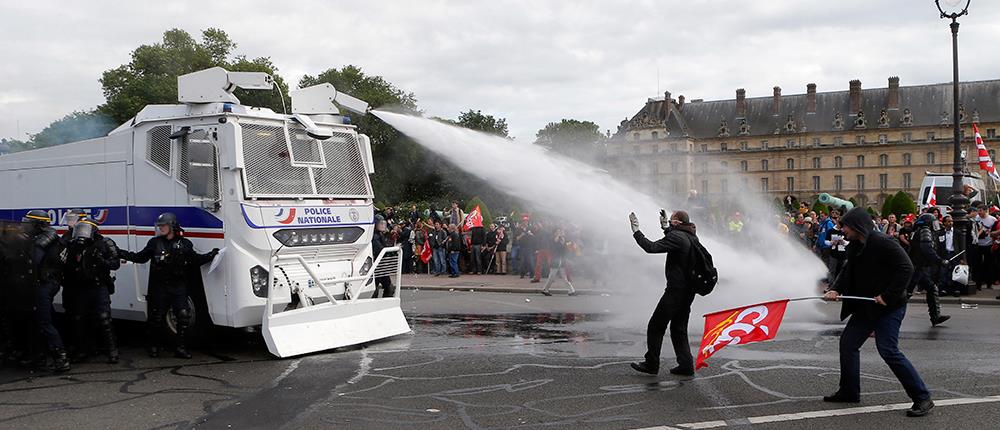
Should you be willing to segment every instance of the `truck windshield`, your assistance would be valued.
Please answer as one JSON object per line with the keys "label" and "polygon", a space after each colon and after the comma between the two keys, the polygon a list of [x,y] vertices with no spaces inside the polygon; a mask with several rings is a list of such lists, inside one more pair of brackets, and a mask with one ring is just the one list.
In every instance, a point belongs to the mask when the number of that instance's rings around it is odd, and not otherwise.
{"label": "truck windshield", "polygon": [[372,198],[372,191],[356,133],[334,132],[331,138],[319,141],[307,135],[303,127],[297,124],[278,125],[241,122],[246,196],[257,198],[286,198],[309,197],[338,198]]}

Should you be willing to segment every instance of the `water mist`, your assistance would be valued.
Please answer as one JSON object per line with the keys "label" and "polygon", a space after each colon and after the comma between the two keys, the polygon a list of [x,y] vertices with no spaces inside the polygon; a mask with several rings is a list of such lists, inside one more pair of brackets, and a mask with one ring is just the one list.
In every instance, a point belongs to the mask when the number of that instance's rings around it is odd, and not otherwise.
{"label": "water mist", "polygon": [[[506,192],[529,203],[532,209],[561,216],[590,231],[602,232],[610,239],[609,251],[616,254],[615,267],[611,268],[609,288],[617,295],[625,295],[635,301],[629,313],[620,315],[619,323],[643,328],[665,285],[663,266],[665,255],[648,255],[634,244],[627,216],[633,210],[639,218],[643,232],[654,242],[662,236],[658,221],[658,212],[662,207],[669,211],[682,209],[682,197],[676,196],[660,201],[612,178],[597,168],[550,152],[541,146],[521,143],[429,119],[384,111],[372,111],[375,115],[426,148],[445,158],[458,167],[482,178]],[[720,275],[720,283],[710,296],[696,298],[690,323],[693,333],[701,333],[702,313],[776,299],[818,295],[817,280],[823,277],[825,269],[818,259],[799,245],[780,235],[770,212],[744,196],[741,206],[758,222],[748,224],[743,241],[755,240],[754,246],[737,246],[727,237],[714,236],[705,229],[699,229],[699,238],[712,254]],[[818,321],[823,315],[814,302],[797,302],[788,306],[787,320]],[[603,300],[598,297],[572,299]]]}

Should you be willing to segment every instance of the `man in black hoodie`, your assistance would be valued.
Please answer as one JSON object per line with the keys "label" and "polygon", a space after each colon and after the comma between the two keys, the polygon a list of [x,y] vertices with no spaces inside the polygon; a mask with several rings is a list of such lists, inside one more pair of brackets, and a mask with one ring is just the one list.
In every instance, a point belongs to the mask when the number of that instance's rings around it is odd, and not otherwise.
{"label": "man in black hoodie", "polygon": [[839,389],[835,394],[824,397],[824,401],[838,403],[860,403],[860,348],[874,331],[878,352],[900,382],[914,403],[907,412],[907,416],[925,416],[933,407],[929,392],[916,370],[898,348],[899,328],[906,311],[907,287],[913,274],[913,266],[909,258],[898,242],[875,230],[872,218],[863,209],[854,208],[841,218],[841,225],[845,235],[850,242],[847,248],[847,262],[840,275],[825,296],[824,300],[835,301],[842,295],[874,298],[873,302],[861,300],[846,300],[842,306],[841,320],[851,317],[840,337],[840,356],[841,372]]}
{"label": "man in black hoodie", "polygon": [[648,240],[639,229],[638,220],[633,212],[629,216],[633,236],[640,248],[650,254],[667,253],[665,265],[666,288],[649,321],[647,328],[647,351],[643,362],[631,363],[631,367],[637,371],[650,374],[658,374],[661,348],[664,335],[669,324],[671,341],[674,349],[678,366],[669,370],[673,375],[694,376],[694,365],[687,333],[688,321],[695,293],[688,285],[686,274],[690,265],[690,253],[693,242],[697,240],[695,226],[690,220],[689,215],[683,211],[676,211],[668,218],[661,209],[660,222],[665,234],[663,238],[655,242]]}

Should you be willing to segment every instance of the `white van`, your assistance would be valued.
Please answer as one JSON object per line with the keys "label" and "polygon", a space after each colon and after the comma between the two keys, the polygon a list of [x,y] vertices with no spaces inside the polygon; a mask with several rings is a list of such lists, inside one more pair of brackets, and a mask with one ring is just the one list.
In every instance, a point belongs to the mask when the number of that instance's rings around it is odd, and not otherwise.
{"label": "white van", "polygon": [[[927,206],[931,188],[934,187],[937,202],[936,207],[940,208],[942,213],[946,213],[951,209],[948,205],[948,200],[952,194],[952,188],[953,178],[951,173],[941,173],[925,172],[918,195],[917,206],[918,210],[921,210]],[[962,185],[971,185],[976,192],[970,199],[972,201],[985,201],[987,191],[981,177],[975,174],[969,173],[964,173],[962,181]]]}
{"label": "white van", "polygon": [[[261,327],[270,352],[282,357],[355,344],[409,332],[398,298],[372,298],[374,276],[393,276],[398,287],[402,262],[399,248],[388,248],[379,256],[372,256],[373,193],[369,175],[374,172],[370,143],[340,112],[340,107],[364,114],[368,105],[325,84],[290,92],[293,115],[280,114],[265,108],[242,106],[232,93],[234,88],[270,90],[274,82],[264,73],[231,73],[218,67],[178,77],[180,105],[148,105],[133,118],[104,137],[52,147],[0,156],[0,219],[18,220],[31,209],[46,209],[63,232],[65,212],[82,207],[122,249],[139,250],[154,234],[154,221],[161,212],[174,212],[197,250],[223,249],[216,261],[202,268],[203,287],[189,289],[195,325],[207,323],[230,327]],[[112,311],[115,318],[145,320],[147,313],[146,293],[149,265],[127,264],[117,271],[116,291],[112,298]]]}

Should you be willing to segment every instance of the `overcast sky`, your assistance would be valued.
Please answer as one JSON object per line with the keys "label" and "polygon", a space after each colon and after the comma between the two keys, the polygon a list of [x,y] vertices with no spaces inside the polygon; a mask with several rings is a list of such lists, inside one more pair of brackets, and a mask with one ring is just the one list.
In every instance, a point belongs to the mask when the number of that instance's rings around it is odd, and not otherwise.
{"label": "overcast sky", "polygon": [[[270,56],[284,78],[294,85],[301,76],[352,63],[414,94],[428,115],[452,118],[470,108],[508,119],[511,132],[519,141],[533,141],[535,132],[549,122],[565,118],[595,121],[606,131],[664,90],[693,99],[733,98],[736,87],[746,87],[749,97],[770,95],[772,86],[782,86],[784,95],[803,93],[808,82],[817,82],[820,91],[844,90],[855,77],[866,87],[885,87],[887,76],[898,75],[903,85],[951,81],[950,32],[931,0],[792,0],[584,1],[580,0],[488,1],[407,1],[183,2],[55,2],[36,0],[0,4],[0,137],[24,137],[71,111],[90,109],[104,101],[98,79],[102,71],[126,63],[135,47],[159,41],[165,29],[181,28],[197,36],[204,28],[219,27],[238,43],[237,52],[251,57]],[[972,0],[971,15],[961,18],[960,49],[962,80],[1000,79],[1000,1]]]}

